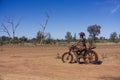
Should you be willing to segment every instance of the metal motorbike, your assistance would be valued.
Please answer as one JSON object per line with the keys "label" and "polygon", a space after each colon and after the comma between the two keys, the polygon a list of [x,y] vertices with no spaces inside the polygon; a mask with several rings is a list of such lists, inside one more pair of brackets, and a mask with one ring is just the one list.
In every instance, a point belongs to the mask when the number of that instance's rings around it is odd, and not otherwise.
{"label": "metal motorbike", "polygon": [[69,49],[69,51],[64,53],[62,56],[62,59],[63,63],[71,63],[76,62],[81,63],[81,61],[79,60],[83,59],[83,62],[87,64],[90,63],[95,63],[98,61],[98,57],[97,53],[92,49],[95,49],[97,47],[87,48],[80,50],[79,49],[76,45],[72,45]]}

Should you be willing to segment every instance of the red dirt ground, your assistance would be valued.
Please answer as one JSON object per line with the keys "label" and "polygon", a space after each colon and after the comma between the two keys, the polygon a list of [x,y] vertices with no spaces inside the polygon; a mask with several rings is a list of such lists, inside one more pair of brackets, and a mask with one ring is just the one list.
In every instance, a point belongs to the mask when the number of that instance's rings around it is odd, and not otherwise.
{"label": "red dirt ground", "polygon": [[[76,63],[72,64],[64,63],[59,59],[56,58],[58,52],[61,56],[64,52],[68,51],[68,47],[62,46],[52,46],[44,47],[40,46],[36,47],[21,47],[15,46],[17,47],[0,47],[0,80],[120,80],[120,46],[96,46],[98,47],[94,50],[98,53],[99,57],[99,59],[103,61],[104,62],[100,65],[90,64],[80,64]],[[107,55],[106,56],[106,58],[102,59],[103,54]]]}

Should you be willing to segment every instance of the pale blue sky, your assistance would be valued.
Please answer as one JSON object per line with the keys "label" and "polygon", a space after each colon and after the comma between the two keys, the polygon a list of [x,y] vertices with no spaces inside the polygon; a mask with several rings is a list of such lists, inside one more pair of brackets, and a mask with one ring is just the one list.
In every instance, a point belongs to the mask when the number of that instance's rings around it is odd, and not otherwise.
{"label": "pale blue sky", "polygon": [[[103,28],[101,28],[101,34],[98,36],[103,36],[107,38],[109,38],[109,37],[112,32],[116,32],[119,34],[120,34],[119,29],[120,31],[120,0],[0,0],[0,22],[3,22],[4,16],[14,16],[15,21],[16,21],[20,18],[22,19],[21,22],[21,23],[17,30],[16,35],[17,36],[19,37],[24,36],[31,38],[36,37],[36,33],[40,30],[41,26],[39,25],[42,24],[44,22],[45,18],[45,13],[48,12],[50,16],[50,17],[46,30],[46,32],[50,32],[52,36],[52,38],[56,39],[57,38],[61,39],[66,37],[64,37],[67,31],[70,31],[73,36],[76,32],[78,37],[78,33],[82,31],[85,32],[87,37],[89,36],[89,33],[87,31],[87,27],[90,25],[98,24],[99,25]],[[5,35],[7,35],[4,33],[0,33],[0,36]]]}

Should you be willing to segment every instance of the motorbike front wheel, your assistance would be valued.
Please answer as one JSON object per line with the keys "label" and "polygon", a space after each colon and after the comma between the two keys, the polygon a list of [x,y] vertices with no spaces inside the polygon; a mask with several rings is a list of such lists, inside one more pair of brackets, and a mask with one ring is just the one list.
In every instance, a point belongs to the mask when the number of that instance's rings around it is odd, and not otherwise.
{"label": "motorbike front wheel", "polygon": [[66,52],[62,55],[62,59],[63,63],[71,63],[73,60],[73,56],[70,52]]}

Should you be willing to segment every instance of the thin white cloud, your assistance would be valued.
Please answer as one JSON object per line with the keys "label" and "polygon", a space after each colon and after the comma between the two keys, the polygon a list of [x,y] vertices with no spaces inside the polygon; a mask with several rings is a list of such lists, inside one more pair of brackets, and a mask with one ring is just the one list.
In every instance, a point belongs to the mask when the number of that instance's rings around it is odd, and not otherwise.
{"label": "thin white cloud", "polygon": [[113,14],[120,10],[120,0],[111,0],[111,1],[114,5],[114,7],[111,11],[112,15]]}
{"label": "thin white cloud", "polygon": [[109,5],[105,7],[107,8],[105,9],[110,9],[108,10],[109,12],[109,13],[113,14],[119,11],[120,9],[120,0],[105,0],[101,2],[98,1],[94,4],[98,6],[102,6]]}
{"label": "thin white cloud", "polygon": [[120,5],[118,5],[113,9],[111,11],[112,15],[113,14],[119,10],[120,9]]}

